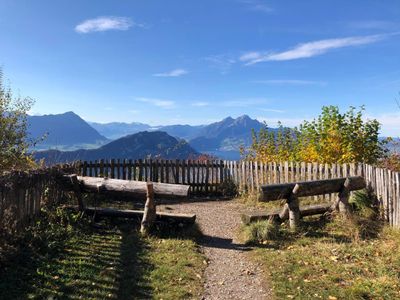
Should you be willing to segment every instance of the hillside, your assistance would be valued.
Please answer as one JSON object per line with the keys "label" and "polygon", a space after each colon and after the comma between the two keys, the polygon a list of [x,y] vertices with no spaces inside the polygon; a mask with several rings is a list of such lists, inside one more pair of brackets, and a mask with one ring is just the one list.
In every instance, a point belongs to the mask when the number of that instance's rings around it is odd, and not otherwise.
{"label": "hillside", "polygon": [[45,136],[47,137],[42,141],[38,143],[36,149],[46,149],[50,147],[67,148],[71,147],[100,145],[107,142],[107,138],[100,134],[78,115],[72,112],[67,112],[62,114],[35,116],[28,116],[28,127],[29,139],[37,140]]}
{"label": "hillside", "polygon": [[190,157],[200,154],[184,141],[180,141],[164,132],[150,132],[144,131],[118,139],[96,149],[82,149],[74,151],[63,151],[53,150],[41,151],[34,154],[36,159],[44,159],[48,165],[61,162],[69,162],[77,160],[96,160],[105,158],[126,159],[139,159],[148,157],[170,159],[187,159]]}

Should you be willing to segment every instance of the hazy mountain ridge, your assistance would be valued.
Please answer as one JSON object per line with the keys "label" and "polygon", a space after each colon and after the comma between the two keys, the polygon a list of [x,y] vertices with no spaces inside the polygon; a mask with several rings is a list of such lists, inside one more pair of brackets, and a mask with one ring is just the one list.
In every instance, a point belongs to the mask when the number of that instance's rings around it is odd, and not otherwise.
{"label": "hazy mountain ridge", "polygon": [[121,122],[101,123],[91,122],[87,123],[96,130],[102,135],[103,135],[109,139],[114,140],[112,139],[117,139],[124,136],[151,129],[151,126],[149,125],[137,122],[127,123]]}
{"label": "hazy mountain ridge", "polygon": [[43,136],[46,132],[50,132],[49,136],[35,150],[57,149],[60,150],[78,150],[67,155],[60,152],[53,152],[54,154],[71,157],[71,155],[76,155],[80,157],[87,154],[81,154],[82,149],[94,149],[105,144],[111,140],[108,139],[115,139],[145,131],[153,132],[162,131],[178,139],[183,139],[189,143],[189,145],[197,151],[214,155],[218,157],[230,159],[235,159],[239,158],[239,146],[249,146],[252,140],[251,135],[252,128],[257,131],[264,126],[264,124],[246,115],[243,115],[237,118],[228,117],[220,121],[205,125],[173,125],[154,127],[147,124],[137,122],[127,123],[120,122],[104,123],[87,122],[72,112],[68,112],[60,115],[30,116],[28,120],[32,138],[37,138]]}
{"label": "hazy mountain ridge", "polygon": [[37,160],[44,159],[49,164],[68,162],[79,160],[96,160],[105,158],[126,159],[137,159],[149,157],[153,158],[176,159],[187,159],[200,154],[184,141],[180,141],[164,132],[157,131],[151,132],[144,131],[118,139],[96,149],[82,149],[74,151],[65,151],[51,150],[36,152],[34,155]]}

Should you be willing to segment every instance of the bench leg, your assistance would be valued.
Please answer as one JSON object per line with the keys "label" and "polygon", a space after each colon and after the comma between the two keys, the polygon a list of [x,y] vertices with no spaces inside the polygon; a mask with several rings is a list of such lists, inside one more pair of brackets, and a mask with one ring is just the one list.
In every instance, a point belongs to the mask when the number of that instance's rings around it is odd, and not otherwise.
{"label": "bench leg", "polygon": [[293,197],[288,201],[289,213],[289,224],[290,228],[292,231],[296,231],[299,225],[300,219],[300,215],[299,202],[297,197]]}

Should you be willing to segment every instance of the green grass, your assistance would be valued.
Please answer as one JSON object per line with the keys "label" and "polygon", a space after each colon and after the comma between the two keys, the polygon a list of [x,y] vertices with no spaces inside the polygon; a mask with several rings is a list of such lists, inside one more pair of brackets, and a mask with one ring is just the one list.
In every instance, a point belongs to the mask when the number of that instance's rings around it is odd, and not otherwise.
{"label": "green grass", "polygon": [[252,253],[255,260],[264,266],[268,274],[268,278],[278,299],[400,299],[400,231],[385,227],[381,227],[378,221],[371,225],[369,220],[358,216],[352,221],[345,220],[339,216],[332,220],[309,218],[303,222],[302,227],[298,233],[291,233],[286,224],[280,226],[279,235],[271,239],[264,240],[256,250]]}
{"label": "green grass", "polygon": [[203,284],[202,275],[205,266],[203,256],[199,251],[195,238],[195,228],[191,230],[176,228],[163,228],[162,237],[155,236],[161,231],[156,231],[154,236],[146,238],[138,235],[138,224],[134,222],[113,222],[104,220],[93,225],[85,219],[74,218],[73,222],[65,222],[65,216],[50,220],[46,219],[15,242],[15,253],[0,262],[0,299],[183,299],[198,298],[202,291]]}

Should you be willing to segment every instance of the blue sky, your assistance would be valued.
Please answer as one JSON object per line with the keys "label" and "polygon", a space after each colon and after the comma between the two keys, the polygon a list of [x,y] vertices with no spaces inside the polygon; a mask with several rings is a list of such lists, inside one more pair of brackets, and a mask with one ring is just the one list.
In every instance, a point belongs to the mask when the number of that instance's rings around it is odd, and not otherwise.
{"label": "blue sky", "polygon": [[108,1],[94,0],[64,1],[0,0],[0,63],[13,88],[37,101],[31,113],[38,114],[59,113],[72,110],[87,120],[101,122],[120,121],[149,123],[153,125],[182,123],[201,124],[219,120],[229,115],[235,117],[244,113],[274,126],[278,120],[291,126],[317,115],[322,105],[338,105],[345,110],[349,106],[366,105],[367,115],[383,122],[383,134],[400,136],[400,110],[395,101],[400,90],[400,1],[337,0],[279,1],[248,0],[156,1],[152,0]]}

